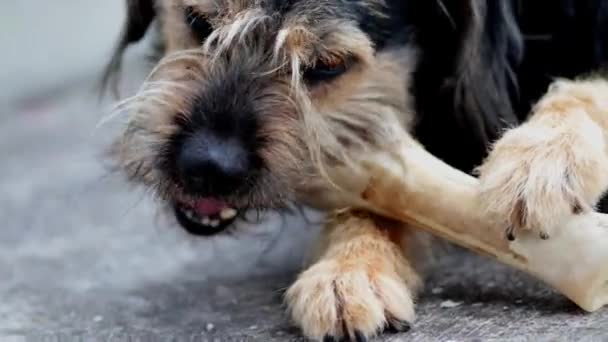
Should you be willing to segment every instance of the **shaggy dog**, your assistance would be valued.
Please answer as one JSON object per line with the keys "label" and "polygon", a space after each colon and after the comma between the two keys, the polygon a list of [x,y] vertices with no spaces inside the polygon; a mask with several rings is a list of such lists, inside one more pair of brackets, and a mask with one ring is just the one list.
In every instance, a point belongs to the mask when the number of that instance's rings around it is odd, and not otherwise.
{"label": "shaggy dog", "polygon": [[[224,231],[248,209],[281,208],[294,201],[328,209],[328,222],[313,263],[287,292],[286,300],[293,319],[307,337],[327,341],[364,340],[383,330],[408,330],[414,319],[414,297],[422,284],[413,259],[414,250],[429,247],[415,230],[366,212],[343,208],[332,199],[333,183],[325,171],[328,166],[349,164],[349,155],[379,148],[391,138],[386,122],[402,126],[434,155],[467,172],[481,163],[493,141],[497,144],[479,171],[486,209],[504,220],[507,238],[514,239],[521,230],[531,230],[546,240],[558,221],[593,207],[608,184],[608,162],[604,138],[608,124],[608,83],[597,78],[577,79],[580,75],[599,69],[608,58],[608,0],[526,1],[450,0],[129,0],[126,29],[108,69],[106,81],[110,83],[121,67],[121,55],[127,47],[149,33],[157,38],[156,65],[137,95],[121,103],[120,110],[130,113],[127,127],[112,149],[115,160],[131,181],[148,187],[173,210],[180,225],[194,235],[211,235]],[[514,127],[529,117],[528,122],[503,134],[506,128]],[[576,79],[552,83],[554,77]]]}

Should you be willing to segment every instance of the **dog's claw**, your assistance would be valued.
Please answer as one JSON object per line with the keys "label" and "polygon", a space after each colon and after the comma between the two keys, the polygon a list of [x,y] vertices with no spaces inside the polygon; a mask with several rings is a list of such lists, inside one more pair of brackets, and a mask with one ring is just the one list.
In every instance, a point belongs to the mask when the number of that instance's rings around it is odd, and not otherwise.
{"label": "dog's claw", "polygon": [[572,206],[572,212],[574,215],[578,215],[588,211],[585,205],[581,204],[583,203],[577,199],[575,199]]}
{"label": "dog's claw", "polygon": [[367,342],[367,338],[361,331],[357,330],[356,329],[354,333],[355,341],[358,342]]}
{"label": "dog's claw", "polygon": [[516,239],[515,234],[515,228],[514,226],[510,226],[506,231],[506,236],[509,241],[514,241]]}
{"label": "dog's claw", "polygon": [[548,233],[544,232],[541,231],[539,235],[542,240],[548,240],[550,237]]}
{"label": "dog's claw", "polygon": [[367,342],[368,338],[360,331],[359,330],[355,330],[352,336],[347,335],[342,337],[339,340],[335,337],[330,335],[326,335],[323,339],[322,341],[325,342]]}
{"label": "dog's claw", "polygon": [[392,333],[401,333],[409,331],[411,328],[411,323],[407,321],[391,320],[387,325],[385,329],[385,332]]}

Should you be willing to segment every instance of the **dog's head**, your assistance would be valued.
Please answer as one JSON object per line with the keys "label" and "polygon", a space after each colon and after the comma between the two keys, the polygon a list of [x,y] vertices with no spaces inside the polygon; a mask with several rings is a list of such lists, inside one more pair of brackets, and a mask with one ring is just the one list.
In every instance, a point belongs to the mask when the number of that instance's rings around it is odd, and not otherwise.
{"label": "dog's head", "polygon": [[[456,89],[476,80],[461,62],[464,56],[472,63],[480,63],[485,57],[465,49],[477,49],[482,45],[485,26],[477,27],[478,1],[459,0],[453,9],[435,1],[371,0],[350,1],[332,0],[129,0],[127,25],[118,50],[110,65],[110,73],[120,68],[120,55],[129,44],[142,38],[150,25],[158,23],[163,49],[162,56],[138,94],[124,103],[122,109],[129,113],[128,126],[113,148],[114,155],[131,180],[151,188],[174,209],[179,222],[191,233],[206,235],[221,231],[244,209],[280,207],[324,178],[323,164],[347,162],[349,153],[361,153],[390,141],[395,127],[410,129],[414,118],[416,86],[412,81],[417,70],[417,59],[429,57],[442,43],[454,47],[451,66],[437,66],[448,73],[461,72],[460,83],[451,87]],[[428,19],[441,21],[457,42],[429,42],[428,34],[419,31],[429,28]],[[453,18],[452,10],[464,18]]]}

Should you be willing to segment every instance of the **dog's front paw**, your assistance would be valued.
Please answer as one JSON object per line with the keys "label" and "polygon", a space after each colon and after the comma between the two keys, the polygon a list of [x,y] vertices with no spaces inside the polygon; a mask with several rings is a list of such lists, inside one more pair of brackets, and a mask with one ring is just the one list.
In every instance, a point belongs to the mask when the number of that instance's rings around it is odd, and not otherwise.
{"label": "dog's front paw", "polygon": [[[497,142],[485,163],[479,168],[480,180],[480,203],[485,210],[505,226],[507,239],[513,240],[522,232],[529,231],[543,239],[549,239],[563,223],[573,215],[592,210],[595,203],[606,183],[605,168],[606,162],[603,150],[598,148],[592,133],[596,131],[578,129],[573,132],[569,127],[556,127],[544,128],[548,124],[541,121],[523,125],[508,132]],[[583,136],[579,131],[585,132]]]}
{"label": "dog's front paw", "polygon": [[394,272],[373,269],[368,265],[343,265],[331,259],[317,263],[303,273],[286,293],[286,301],[293,319],[307,337],[323,341],[365,341],[370,337],[384,330],[393,331],[408,331],[415,316],[412,294],[402,279]]}

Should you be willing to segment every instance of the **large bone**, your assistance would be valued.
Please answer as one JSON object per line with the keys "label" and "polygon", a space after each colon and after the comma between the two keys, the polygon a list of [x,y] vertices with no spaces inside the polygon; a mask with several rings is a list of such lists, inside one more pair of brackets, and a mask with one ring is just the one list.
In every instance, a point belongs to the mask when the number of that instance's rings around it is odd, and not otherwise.
{"label": "large bone", "polygon": [[505,238],[504,227],[499,226],[480,209],[477,179],[455,169],[442,162],[410,139],[405,139],[393,149],[378,153],[373,153],[361,160],[362,170],[355,171],[351,167],[332,170],[333,177],[346,192],[344,200],[351,204],[363,207],[404,222],[408,222],[437,236],[473,251],[490,256],[501,262],[528,273],[550,285],[587,311],[596,311],[608,302],[608,215],[600,214],[595,212],[572,216],[549,240],[540,240],[536,234],[520,234],[515,242],[510,242]]}

